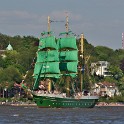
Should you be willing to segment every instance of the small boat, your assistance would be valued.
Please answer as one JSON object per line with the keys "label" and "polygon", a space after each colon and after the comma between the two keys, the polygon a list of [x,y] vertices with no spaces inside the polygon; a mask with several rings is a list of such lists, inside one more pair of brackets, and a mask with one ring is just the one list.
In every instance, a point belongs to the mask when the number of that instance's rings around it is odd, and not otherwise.
{"label": "small boat", "polygon": [[[72,35],[71,31],[69,31],[68,24],[69,24],[68,20],[68,16],[66,16],[66,32],[62,33],[60,33],[61,38],[56,38],[52,33],[50,30],[50,23],[51,21],[49,15],[48,18],[48,32],[45,32],[41,33],[41,37],[39,41],[39,44],[37,54],[37,58],[36,62],[34,66],[34,77],[35,81],[32,92],[33,98],[38,107],[45,108],[93,108],[97,102],[99,98],[98,96],[90,95],[90,93],[84,94],[83,85],[83,72],[84,64],[83,66],[84,48],[84,36],[85,35],[81,34],[80,41],[79,40],[77,44],[77,40],[76,37]],[[78,88],[74,85],[78,85],[79,87]]]}

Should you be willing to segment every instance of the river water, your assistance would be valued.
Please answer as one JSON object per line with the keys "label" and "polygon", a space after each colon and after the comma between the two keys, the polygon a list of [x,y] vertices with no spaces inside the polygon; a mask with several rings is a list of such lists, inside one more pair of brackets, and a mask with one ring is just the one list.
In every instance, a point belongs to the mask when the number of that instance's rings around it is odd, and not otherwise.
{"label": "river water", "polygon": [[124,107],[98,107],[87,109],[85,108],[81,109],[77,108],[73,109],[66,109],[48,108],[38,108],[34,106],[35,107],[13,106],[0,106],[0,124],[124,124]]}

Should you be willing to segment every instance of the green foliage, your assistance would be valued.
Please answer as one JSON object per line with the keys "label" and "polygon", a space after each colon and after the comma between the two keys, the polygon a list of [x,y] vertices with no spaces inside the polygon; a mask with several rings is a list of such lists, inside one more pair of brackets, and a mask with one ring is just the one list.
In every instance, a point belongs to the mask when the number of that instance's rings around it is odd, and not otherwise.
{"label": "green foliage", "polygon": [[6,102],[6,101],[10,102],[13,101],[9,98],[4,98],[0,97],[0,102]]}
{"label": "green foliage", "polygon": [[7,68],[9,65],[17,64],[18,63],[18,59],[19,53],[15,50],[11,50],[13,51],[6,51],[5,54],[6,58],[5,56],[4,61],[6,65]]}
{"label": "green foliage", "polygon": [[120,79],[121,77],[122,79],[123,74],[122,70],[117,66],[115,66],[111,65],[109,69],[112,75],[115,79],[119,81]]}
{"label": "green foliage", "polygon": [[123,72],[124,74],[124,60],[123,58],[120,62],[120,68]]}
{"label": "green foliage", "polygon": [[[39,42],[38,38],[36,38],[32,36],[20,36],[18,35],[13,37],[1,34],[0,35],[0,48],[1,50],[5,50],[9,43],[11,44],[14,50],[12,51],[7,51],[4,53],[5,55],[4,57],[0,56],[0,83],[5,86],[6,84],[6,82],[10,82],[11,86],[16,80],[16,82],[20,82],[23,78],[23,77],[26,73],[28,70],[28,73],[25,80],[27,84],[29,84],[31,87],[34,81],[32,77],[33,71],[31,64],[32,64],[34,57],[36,57],[37,46],[35,45]],[[86,70],[85,74],[87,75],[89,75],[84,78],[85,83],[86,82],[92,83],[91,82],[95,83],[99,81],[104,81],[112,82],[117,84],[119,88],[122,93],[124,92],[124,74],[123,76],[124,68],[124,50],[121,49],[115,50],[112,49],[104,46],[100,46],[94,47],[93,45],[89,44],[87,40],[85,38],[84,43],[84,54],[86,57],[90,56],[86,66]],[[111,77],[105,77],[107,78],[101,77],[99,77],[95,75],[91,76],[90,74],[90,70],[87,69],[88,68],[90,67],[90,64],[98,61],[109,61],[111,66],[109,70],[111,71],[112,75]],[[79,45],[79,43],[77,40],[77,44]]]}
{"label": "green foliage", "polygon": [[1,74],[0,72],[0,75],[1,79],[0,77],[1,82],[6,82],[4,81],[13,82],[11,81],[20,82],[22,79],[22,77],[19,71],[19,70],[12,66],[8,66],[10,67],[4,69],[4,71],[3,69]]}
{"label": "green foliage", "polygon": [[0,57],[0,67],[5,68],[6,66],[5,61],[1,55]]}
{"label": "green foliage", "polygon": [[112,83],[117,83],[117,80],[112,77],[106,76],[108,77],[106,77],[103,79],[101,80]]}
{"label": "green foliage", "polygon": [[107,47],[103,46],[97,46],[95,49],[96,55],[100,61],[109,61],[111,57],[113,54],[113,50]]}
{"label": "green foliage", "polygon": [[120,102],[124,102],[124,97],[122,96],[117,96],[113,97],[106,97],[108,98],[104,97],[100,97],[99,102],[100,102],[113,103],[111,102],[115,103]]}
{"label": "green foliage", "polygon": [[[18,35],[18,36],[11,37],[6,35],[0,34],[0,50],[5,50],[9,43],[12,45],[13,49],[12,51],[5,51],[4,53],[4,57],[2,56],[0,56],[0,83],[3,87],[6,86],[6,82],[9,82],[10,85],[8,86],[12,86],[14,82],[21,82],[21,81],[27,70],[29,70],[31,68],[31,64],[35,55],[37,50],[37,46],[35,46],[35,42],[38,42],[38,38],[36,38],[32,36],[26,36],[22,37]],[[33,80],[28,77],[27,81],[29,81],[30,82],[31,80]],[[30,74],[31,78],[33,77]]]}
{"label": "green foliage", "polygon": [[122,49],[117,49],[119,50],[115,50],[113,55],[111,57],[111,61],[110,61],[112,65],[119,66],[120,66],[121,63],[124,58],[124,50]]}

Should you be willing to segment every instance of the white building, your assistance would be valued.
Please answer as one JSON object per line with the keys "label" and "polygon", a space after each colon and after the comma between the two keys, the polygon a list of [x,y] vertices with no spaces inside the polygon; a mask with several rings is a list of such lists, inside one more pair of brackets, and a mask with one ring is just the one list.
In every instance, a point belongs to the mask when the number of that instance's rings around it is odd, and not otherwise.
{"label": "white building", "polygon": [[110,74],[110,70],[109,72],[108,68],[110,65],[110,63],[106,61],[99,61],[95,63],[92,63],[91,66],[91,72],[92,76],[94,73],[99,76],[105,76],[103,77],[108,76],[112,76]]}
{"label": "white building", "polygon": [[6,49],[7,50],[13,50],[13,48],[10,43],[9,43]]}
{"label": "white building", "polygon": [[9,43],[6,49],[7,50],[0,50],[0,57],[1,55],[3,59],[4,58],[6,57],[5,52],[5,51],[9,51],[13,50],[13,48],[10,43]]}
{"label": "white building", "polygon": [[97,84],[95,83],[93,87],[92,86],[94,94],[101,96],[106,96],[106,95],[110,97],[114,97],[116,95],[121,95],[121,94],[118,89],[118,87],[114,84],[116,83],[102,82],[101,82]]}

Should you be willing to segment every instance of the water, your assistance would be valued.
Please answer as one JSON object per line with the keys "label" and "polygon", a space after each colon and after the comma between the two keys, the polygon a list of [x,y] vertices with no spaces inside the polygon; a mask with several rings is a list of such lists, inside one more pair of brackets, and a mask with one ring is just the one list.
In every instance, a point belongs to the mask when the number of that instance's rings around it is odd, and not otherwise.
{"label": "water", "polygon": [[0,106],[0,124],[124,124],[124,107],[97,107],[90,109],[85,109],[87,108],[81,109],[77,108],[73,109],[63,109],[51,108],[53,109],[45,108],[29,107],[19,106],[21,107],[13,106]]}

